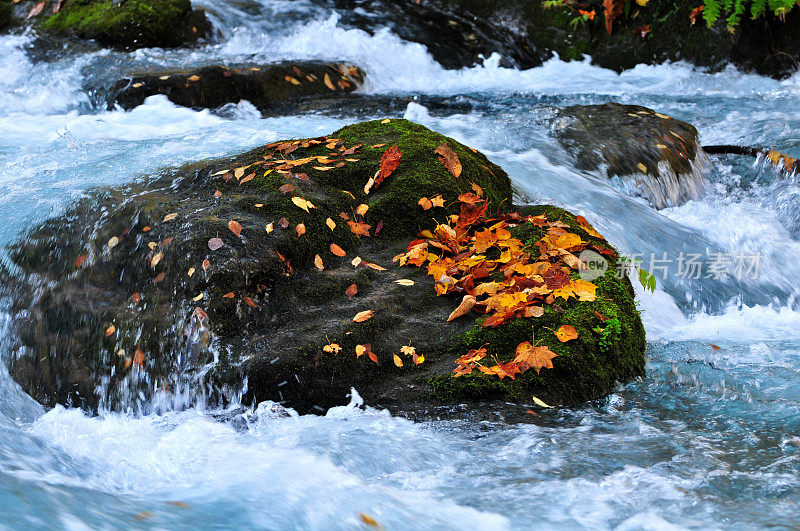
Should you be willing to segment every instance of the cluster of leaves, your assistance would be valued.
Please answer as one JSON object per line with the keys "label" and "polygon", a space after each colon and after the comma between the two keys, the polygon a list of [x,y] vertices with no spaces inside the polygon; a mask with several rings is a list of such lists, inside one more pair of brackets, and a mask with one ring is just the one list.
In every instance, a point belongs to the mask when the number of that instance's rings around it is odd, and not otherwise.
{"label": "cluster of leaves", "polygon": [[[579,235],[568,232],[569,226],[558,220],[550,220],[545,216],[524,216],[514,212],[489,216],[487,202],[480,187],[472,183],[472,192],[463,193],[458,198],[461,213],[448,216],[446,223],[440,223],[432,230],[423,231],[418,238],[409,243],[407,250],[393,258],[400,266],[426,267],[428,275],[432,276],[437,295],[463,294],[461,302],[449,317],[448,322],[472,311],[488,315],[482,327],[498,327],[520,317],[535,318],[544,316],[545,306],[560,300],[595,301],[597,285],[579,278],[572,278],[584,265],[576,254],[588,247],[605,254],[614,255],[612,250],[583,241]],[[537,346],[535,337],[519,344],[511,360],[487,366],[481,362],[488,355],[485,347],[473,350],[456,360],[454,377],[469,374],[476,368],[485,374],[512,378],[530,369],[553,368],[552,359],[557,355],[546,346]],[[511,229],[521,225],[533,227],[541,237],[529,247],[512,235]],[[578,338],[573,326],[563,325],[553,332],[562,343]],[[601,237],[580,215],[577,222],[592,236]]]}
{"label": "cluster of leaves", "polygon": [[739,24],[743,15],[749,10],[751,18],[755,20],[765,15],[769,10],[783,21],[795,5],[800,5],[800,1],[796,0],[706,0],[702,8],[703,17],[708,27],[712,26],[719,18],[724,16],[728,27],[731,32],[735,31],[735,27]]}

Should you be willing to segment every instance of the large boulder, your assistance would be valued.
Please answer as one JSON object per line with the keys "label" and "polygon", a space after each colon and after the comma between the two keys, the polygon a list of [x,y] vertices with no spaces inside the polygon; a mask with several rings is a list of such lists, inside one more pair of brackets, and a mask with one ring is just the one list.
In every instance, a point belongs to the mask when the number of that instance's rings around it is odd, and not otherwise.
{"label": "large boulder", "polygon": [[336,96],[356,90],[364,83],[364,73],[358,67],[343,63],[297,62],[286,62],[264,65],[209,66],[193,70],[159,70],[135,73],[118,81],[108,92],[106,99],[108,107],[120,106],[129,109],[142,104],[147,97],[158,94],[166,95],[169,100],[178,105],[197,108],[216,108],[226,104],[247,100],[261,110],[268,110],[280,103],[309,97]]}
{"label": "large boulder", "polygon": [[[797,70],[800,59],[800,7],[796,6],[781,19],[769,12],[754,20],[746,13],[734,32],[729,31],[723,16],[709,29],[696,9],[703,3],[692,0],[674,0],[667,2],[651,2],[643,7],[629,2],[613,23],[611,35],[607,32],[603,2],[548,2],[539,0],[368,0],[335,0],[336,4],[360,7],[369,12],[378,11],[391,19],[394,13],[403,12],[407,22],[396,29],[404,39],[424,44],[439,61],[448,68],[468,66],[476,62],[479,54],[486,56],[495,51],[501,54],[509,65],[525,68],[536,66],[556,53],[562,60],[582,60],[588,55],[594,64],[619,71],[632,68],[638,64],[658,64],[669,61],[687,61],[699,66],[718,69],[730,63],[742,69],[780,78],[788,77]],[[355,21],[369,27],[369,19]]]}
{"label": "large boulder", "polygon": [[[176,47],[211,35],[214,31],[203,10],[193,9],[189,0],[65,0],[49,3],[37,14],[33,14],[38,2],[31,0],[23,0],[13,5],[17,22],[32,25],[48,35],[60,37],[75,37],[94,40],[103,45],[127,49],[150,47]],[[2,25],[2,7],[0,7],[0,28]],[[0,0],[1,5],[8,0]]]}
{"label": "large boulder", "polygon": [[712,165],[699,143],[697,129],[692,125],[641,106],[607,103],[600,105],[574,105],[557,110],[552,122],[552,132],[561,145],[576,158],[576,166],[582,170],[601,170],[624,191],[644,198],[656,208],[675,206],[700,196],[704,188],[704,178]]}
{"label": "large boulder", "polygon": [[[95,191],[64,214],[37,227],[9,249],[15,269],[1,282],[11,307],[18,346],[9,360],[9,370],[25,391],[44,404],[68,403],[121,409],[171,401],[179,406],[187,396],[212,402],[275,400],[304,412],[343,403],[353,386],[372,404],[402,411],[466,400],[512,400],[529,404],[535,396],[554,405],[568,405],[603,396],[619,382],[643,374],[645,340],[630,281],[615,273],[618,255],[583,219],[551,206],[510,211],[511,185],[506,173],[473,149],[404,119],[353,124],[326,137],[273,143],[238,156],[187,165],[131,185]],[[606,265],[591,282],[580,280],[577,252],[589,252]]]}

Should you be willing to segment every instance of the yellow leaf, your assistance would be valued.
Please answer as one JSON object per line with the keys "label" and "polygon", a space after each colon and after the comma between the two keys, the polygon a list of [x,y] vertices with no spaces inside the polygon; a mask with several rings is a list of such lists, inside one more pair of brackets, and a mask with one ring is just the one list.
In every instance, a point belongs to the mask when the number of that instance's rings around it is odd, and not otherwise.
{"label": "yellow leaf", "polygon": [[409,279],[397,279],[399,280],[395,280],[395,283],[400,285],[403,286],[412,286],[416,283],[415,282]]}
{"label": "yellow leaf", "polygon": [[372,318],[374,314],[372,310],[366,310],[356,314],[353,318],[353,322],[363,322],[368,320]]}
{"label": "yellow leaf", "polygon": [[265,229],[267,233],[271,233],[273,231],[274,227],[273,222],[271,222],[265,226]]}
{"label": "yellow leaf", "polygon": [[332,231],[336,228],[336,224],[329,216],[326,220],[326,224]]}
{"label": "yellow leaf", "polygon": [[356,214],[363,216],[368,212],[369,206],[365,204],[361,204],[357,207],[356,212]]}
{"label": "yellow leaf", "polygon": [[393,354],[393,358],[394,364],[398,367],[402,367],[403,365],[402,359],[396,354]]}
{"label": "yellow leaf", "polygon": [[160,262],[163,257],[163,253],[158,253],[152,257],[151,262],[151,267],[155,268],[159,262]]}
{"label": "yellow leaf", "polygon": [[416,351],[415,347],[411,346],[401,346],[400,350],[402,354],[411,356],[415,354],[417,352]]}
{"label": "yellow leaf", "polygon": [[335,354],[339,353],[342,349],[339,345],[335,343],[330,343],[332,344],[325,345],[322,350],[327,353],[330,353]]}
{"label": "yellow leaf", "polygon": [[200,293],[192,299],[193,301],[197,302],[203,299],[204,297],[204,293]]}
{"label": "yellow leaf", "polygon": [[360,257],[356,256],[351,262],[351,263],[354,267],[358,267],[362,262],[363,261]]}
{"label": "yellow leaf", "polygon": [[105,336],[108,337],[114,334],[116,330],[115,326],[112,324],[106,329],[105,334]]}
{"label": "yellow leaf", "polygon": [[195,268],[193,267],[192,267],[187,271],[187,275],[190,277],[192,277],[195,272]]}
{"label": "yellow leaf", "polygon": [[384,124],[390,123],[391,120],[387,118],[387,119],[382,120],[381,123]]}
{"label": "yellow leaf", "polygon": [[326,73],[324,76],[324,84],[331,90],[335,90],[335,87],[332,82],[329,75]]}
{"label": "yellow leaf", "polygon": [[320,254],[316,254],[314,259],[314,263],[318,270],[324,270],[324,265],[322,259],[319,255]]}
{"label": "yellow leaf", "polygon": [[177,219],[177,213],[171,213],[169,214],[168,214],[164,217],[163,222],[167,222],[175,219],[176,217]]}
{"label": "yellow leaf", "polygon": [[643,173],[647,173],[648,172],[647,168],[643,163],[639,162],[638,164],[637,162],[637,168],[643,172]]}
{"label": "yellow leaf", "polygon": [[562,325],[556,330],[555,334],[558,339],[563,343],[577,338],[578,334],[574,327],[567,325]]}
{"label": "yellow leaf", "polygon": [[358,358],[365,354],[366,352],[366,347],[363,345],[358,344],[360,345],[356,345],[355,350],[357,357]]}
{"label": "yellow leaf", "polygon": [[108,247],[111,248],[116,247],[114,246],[118,245],[119,241],[118,237],[114,236],[115,237],[110,238],[108,242]]}
{"label": "yellow leaf", "polygon": [[547,404],[540,399],[535,396],[532,397],[532,398],[535,404],[541,407],[546,408],[552,408],[554,407]]}
{"label": "yellow leaf", "polygon": [[296,196],[291,199],[294,204],[308,213],[310,208],[316,208],[311,202],[301,197]]}

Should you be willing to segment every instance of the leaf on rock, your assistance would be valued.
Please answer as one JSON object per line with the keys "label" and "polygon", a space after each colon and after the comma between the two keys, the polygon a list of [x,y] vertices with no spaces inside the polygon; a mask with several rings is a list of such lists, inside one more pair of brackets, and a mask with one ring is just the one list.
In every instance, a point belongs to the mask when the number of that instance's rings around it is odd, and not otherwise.
{"label": "leaf on rock", "polygon": [[278,188],[278,191],[285,195],[287,193],[294,191],[295,187],[291,184],[290,183],[286,183]]}
{"label": "leaf on rock", "polygon": [[426,197],[421,197],[418,202],[418,205],[424,210],[430,210],[433,206],[432,201]]}
{"label": "leaf on rock", "polygon": [[242,296],[242,301],[249,306],[253,308],[258,308],[258,306],[250,297],[244,296],[243,298]]}
{"label": "leaf on rock", "polygon": [[376,188],[389,176],[396,170],[399,165],[402,155],[402,154],[397,144],[387,149],[383,154],[381,158],[379,173],[375,180],[374,188]]}
{"label": "leaf on rock", "polygon": [[324,266],[322,258],[317,253],[314,258],[314,262],[315,266],[319,271],[324,270]]}
{"label": "leaf on rock", "polygon": [[46,0],[43,0],[35,5],[30,11],[27,16],[26,19],[27,20],[41,13],[46,4]]}
{"label": "leaf on rock", "polygon": [[348,298],[352,298],[354,296],[358,293],[358,289],[356,284],[354,283],[347,288],[345,292],[348,297]]}
{"label": "leaf on rock", "polygon": [[440,161],[455,178],[458,178],[461,174],[462,170],[462,166],[456,153],[452,151],[452,149],[443,142],[434,152],[438,155]]}
{"label": "leaf on rock", "polygon": [[227,225],[230,231],[236,235],[237,237],[241,237],[242,228],[239,222],[238,222],[234,220],[230,220]]}
{"label": "leaf on rock", "polygon": [[399,280],[395,280],[395,283],[402,286],[406,286],[406,287],[415,285],[415,281],[408,279],[397,279]]}
{"label": "leaf on rock", "polygon": [[518,366],[521,373],[523,373],[529,369],[533,369],[538,373],[541,368],[553,368],[552,358],[559,356],[550,350],[548,346],[535,346],[528,342],[523,342],[518,345],[515,353],[515,357],[512,362]]}
{"label": "leaf on rock", "polygon": [[341,346],[335,343],[331,343],[324,346],[323,346],[322,350],[327,353],[334,354],[338,354],[342,350]]}
{"label": "leaf on rock", "polygon": [[372,318],[374,314],[373,310],[366,310],[356,314],[353,318],[353,322],[361,323],[366,321]]}
{"label": "leaf on rock", "polygon": [[296,196],[291,199],[294,204],[308,213],[310,208],[316,208],[311,202],[301,197]]}
{"label": "leaf on rock", "polygon": [[458,307],[450,314],[447,320],[449,322],[464,315],[470,311],[475,305],[477,301],[475,297],[471,295],[465,295],[462,300]]}
{"label": "leaf on rock", "polygon": [[330,251],[335,255],[339,257],[343,257],[346,256],[346,253],[341,247],[334,243],[330,243]]}
{"label": "leaf on rock", "polygon": [[305,224],[301,223],[296,226],[296,230],[298,237],[300,237],[306,233],[306,229]]}
{"label": "leaf on rock", "polygon": [[357,215],[364,216],[367,212],[370,207],[366,204],[360,204],[355,211]]}
{"label": "leaf on rock", "polygon": [[108,337],[114,334],[116,330],[115,326],[112,324],[106,329],[105,333],[105,337]]}
{"label": "leaf on rock", "polygon": [[403,362],[401,358],[396,354],[393,354],[393,361],[396,367],[397,366],[399,368],[403,367]]}
{"label": "leaf on rock", "polygon": [[329,216],[326,220],[326,224],[330,229],[332,231],[336,228],[336,224]]}

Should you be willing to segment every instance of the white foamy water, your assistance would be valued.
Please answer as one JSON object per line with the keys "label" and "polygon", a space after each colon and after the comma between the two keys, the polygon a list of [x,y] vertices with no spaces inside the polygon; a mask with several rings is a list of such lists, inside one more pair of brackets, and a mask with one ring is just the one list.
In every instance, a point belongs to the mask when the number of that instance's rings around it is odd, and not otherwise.
{"label": "white foamy water", "polygon": [[642,66],[619,75],[584,62],[565,63],[555,59],[525,72],[500,67],[496,56],[473,68],[445,70],[418,44],[405,42],[385,29],[372,34],[343,27],[336,14],[305,1],[217,2],[203,2],[223,29],[224,42],[186,51],[94,52],[45,63],[31,61],[24,51],[32,36],[0,36],[0,243],[5,245],[95,186],[123,183],[166,167],[248,149],[278,139],[326,134],[356,119],[344,112],[340,117],[308,115],[262,119],[246,101],[222,114],[180,108],[157,96],[131,112],[95,110],[83,89],[86,81],[135,66],[288,59],[350,60],[367,71],[366,94],[454,96],[472,106],[454,111],[410,103],[403,115],[482,151],[511,174],[519,200],[559,204],[584,215],[625,254],[694,252],[761,253],[760,277],[733,284],[709,279],[660,279],[655,295],[636,289],[649,339],[647,377],[621,387],[606,400],[580,408],[527,415],[525,406],[508,410],[521,423],[450,421],[416,423],[352,403],[323,416],[268,416],[266,411],[182,411],[142,417],[114,413],[91,417],[75,409],[41,410],[0,370],[0,526],[46,528],[234,526],[271,528],[360,529],[365,514],[388,529],[620,528],[629,529],[800,527],[800,382],[800,316],[796,302],[798,240],[791,200],[794,188],[763,169],[725,160],[707,179],[706,196],[663,212],[622,194],[596,175],[578,172],[548,134],[547,119],[553,106],[614,101],[647,105],[698,125],[703,143],[761,144],[796,152],[800,76],[780,82],[729,69],[709,75],[684,64]]}

